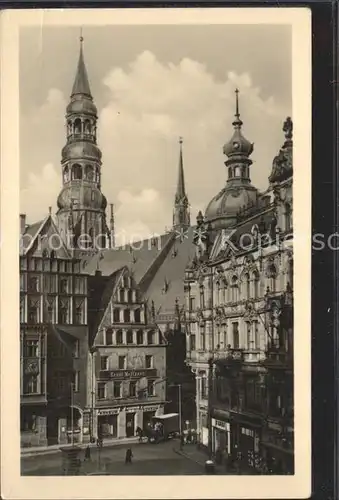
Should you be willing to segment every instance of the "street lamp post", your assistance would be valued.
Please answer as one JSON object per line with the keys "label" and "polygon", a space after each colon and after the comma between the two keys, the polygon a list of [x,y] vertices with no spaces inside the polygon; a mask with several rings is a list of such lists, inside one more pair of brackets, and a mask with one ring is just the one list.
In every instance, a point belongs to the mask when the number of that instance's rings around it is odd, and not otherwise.
{"label": "street lamp post", "polygon": [[71,383],[71,442],[72,448],[74,445],[74,414],[73,410],[74,400],[74,392],[73,383]]}

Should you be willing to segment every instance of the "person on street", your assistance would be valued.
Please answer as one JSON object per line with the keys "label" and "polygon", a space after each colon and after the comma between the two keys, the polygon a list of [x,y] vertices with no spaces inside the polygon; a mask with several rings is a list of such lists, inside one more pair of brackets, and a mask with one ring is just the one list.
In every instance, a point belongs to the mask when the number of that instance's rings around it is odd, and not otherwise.
{"label": "person on street", "polygon": [[125,463],[125,464],[132,463],[132,459],[133,455],[131,448],[129,448],[126,450]]}
{"label": "person on street", "polygon": [[88,445],[85,450],[85,456],[84,460],[86,461],[90,461],[91,457],[91,453],[90,446]]}

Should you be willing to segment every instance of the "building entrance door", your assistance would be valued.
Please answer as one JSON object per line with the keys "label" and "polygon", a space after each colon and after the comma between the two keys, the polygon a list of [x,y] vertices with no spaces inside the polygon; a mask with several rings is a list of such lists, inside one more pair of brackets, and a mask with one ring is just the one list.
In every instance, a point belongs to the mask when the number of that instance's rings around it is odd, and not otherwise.
{"label": "building entrance door", "polygon": [[135,413],[127,413],[126,416],[126,437],[133,437],[135,434]]}

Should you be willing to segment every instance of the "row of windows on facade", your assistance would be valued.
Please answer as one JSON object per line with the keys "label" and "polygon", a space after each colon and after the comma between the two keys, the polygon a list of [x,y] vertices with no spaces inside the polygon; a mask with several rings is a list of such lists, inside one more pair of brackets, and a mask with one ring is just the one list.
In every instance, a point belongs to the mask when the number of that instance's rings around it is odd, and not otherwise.
{"label": "row of windows on facade", "polygon": [[[250,298],[255,299],[260,298],[264,290],[260,290],[260,280],[259,273],[255,272],[254,273],[245,275],[240,285],[239,282],[239,278],[234,275],[229,286],[226,279],[216,283],[215,298],[217,304],[224,304],[228,302],[234,303],[238,302],[241,298]],[[277,276],[276,271],[273,272],[267,282],[267,285],[272,293],[277,290]],[[206,304],[205,300],[206,294],[205,286],[201,285],[200,287],[200,308],[205,308]],[[196,307],[196,299],[194,296],[190,296],[189,301],[189,310],[193,312]]]}
{"label": "row of windows on facade", "polygon": [[[100,369],[103,370],[108,370],[113,367],[110,367],[110,357],[108,356],[101,356],[100,359]],[[128,361],[127,356],[121,355],[123,356],[118,356],[118,369],[125,370],[129,368],[128,365]],[[144,368],[148,369],[152,369],[154,365],[154,359],[152,355],[146,355],[145,357],[144,364]],[[133,366],[130,367],[133,369]]]}
{"label": "row of windows on facade", "polygon": [[[60,373],[56,374],[53,378],[52,382],[53,388],[56,392],[61,393],[70,392],[78,392],[80,387],[80,371],[74,371],[71,375]],[[39,394],[44,392],[43,387],[43,382],[42,377],[38,374],[23,375],[23,395],[35,394]]]}
{"label": "row of windows on facade", "polygon": [[[53,249],[42,248],[42,257],[34,257],[20,258],[20,271],[37,271],[39,272],[48,271],[54,273],[81,274],[80,262],[75,262],[68,260],[57,259],[56,251],[52,248]],[[81,277],[84,280],[86,280],[86,274]],[[53,244],[53,237],[50,242]],[[58,241],[56,238],[56,244]]]}
{"label": "row of windows on facade", "polygon": [[40,275],[27,275],[22,273],[20,276],[20,291],[25,292],[38,293],[43,292],[48,293],[71,294],[87,294],[87,283],[85,278],[81,277],[59,277],[55,275],[50,275],[46,276]]}
{"label": "row of windows on facade", "polygon": [[96,183],[96,184],[100,184],[100,171],[98,167],[94,167],[90,165],[81,166],[83,165],[76,163],[71,166],[65,166],[63,170],[63,179],[64,183],[70,182],[72,180],[85,180]]}
{"label": "row of windows on facade", "polygon": [[[115,331],[111,329],[106,329],[104,337],[104,341],[105,345],[111,345],[118,344],[116,345],[127,344],[132,344],[143,345],[145,338],[145,332],[142,330],[135,331],[131,330],[127,330],[125,337],[123,330],[119,330]],[[153,331],[155,330],[151,330],[147,332],[147,336],[146,340],[148,345],[162,343],[162,335],[158,332]]]}
{"label": "row of windows on facade", "polygon": [[25,302],[24,298],[21,298],[20,303],[20,322],[22,323],[37,324],[45,322],[50,322],[54,324],[56,323],[65,325],[70,324],[83,325],[87,324],[85,309],[85,300],[75,298],[72,304],[70,299],[58,300],[58,308],[56,308],[56,300],[50,301],[44,307],[41,303],[40,296],[38,299],[29,299],[27,306],[27,316],[26,318]]}
{"label": "row of windows on facade", "polygon": [[[22,335],[21,350],[21,356],[25,358],[37,358],[45,356],[45,341],[43,337],[40,339],[26,339]],[[78,358],[80,345],[79,341],[77,339],[67,345],[61,342],[56,346],[54,346],[51,352],[51,357],[58,357],[63,358],[67,353],[71,354],[73,358]]]}
{"label": "row of windows on facade", "polygon": [[[218,328],[216,334],[216,348],[222,348],[226,349],[230,346],[234,349],[240,349],[240,341],[239,322],[232,322],[232,332],[228,332],[227,330],[222,331]],[[260,342],[259,321],[254,321],[252,322],[245,322],[246,330],[246,348],[249,350],[256,350],[260,349]],[[206,335],[204,329],[202,328],[199,334],[200,345],[199,346],[199,350],[206,351]],[[191,352],[196,350],[196,335],[192,333],[189,337],[189,344],[188,348]]]}
{"label": "row of windows on facade", "polygon": [[145,397],[150,397],[156,395],[156,382],[153,380],[147,380],[147,386],[144,388],[138,388],[138,381],[120,382],[98,382],[97,387],[97,399],[108,399],[108,384],[113,384],[113,389],[112,393],[114,398],[132,397],[136,397],[139,395]]}
{"label": "row of windows on facade", "polygon": [[[249,379],[244,381],[242,402],[243,408],[247,408],[251,410],[267,413],[272,416],[280,417],[286,415],[293,406],[292,401],[292,392],[283,391],[280,384],[271,384],[269,388],[265,385],[250,377]],[[229,380],[219,377],[216,381],[214,391],[216,397],[216,401],[225,404],[230,408],[239,408],[240,404],[239,391],[230,386]]]}

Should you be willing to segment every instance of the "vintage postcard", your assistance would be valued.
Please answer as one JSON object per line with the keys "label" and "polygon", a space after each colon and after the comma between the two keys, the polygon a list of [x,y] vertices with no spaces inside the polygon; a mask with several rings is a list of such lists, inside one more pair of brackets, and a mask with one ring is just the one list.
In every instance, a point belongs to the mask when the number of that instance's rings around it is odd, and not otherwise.
{"label": "vintage postcard", "polygon": [[2,12],[1,20],[1,410],[2,496],[7,499],[132,498],[306,498],[311,492],[310,274],[311,242],[311,17],[308,9],[223,8],[219,9],[34,10]]}

